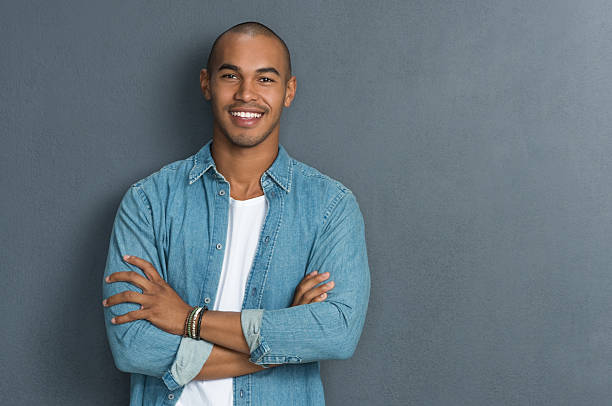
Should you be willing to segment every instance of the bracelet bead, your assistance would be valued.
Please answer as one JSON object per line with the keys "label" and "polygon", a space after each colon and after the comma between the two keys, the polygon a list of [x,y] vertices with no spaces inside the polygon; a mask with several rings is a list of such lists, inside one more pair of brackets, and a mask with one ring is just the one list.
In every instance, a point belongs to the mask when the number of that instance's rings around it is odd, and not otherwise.
{"label": "bracelet bead", "polygon": [[203,317],[205,312],[208,311],[208,307],[207,306],[203,306],[202,311],[201,311],[197,320],[196,340],[201,340],[200,334],[201,330],[201,326],[202,320]]}
{"label": "bracelet bead", "polygon": [[190,338],[195,339],[196,339],[196,321],[202,309],[201,307],[197,307],[194,313],[193,318],[191,324],[190,334]]}
{"label": "bracelet bead", "polygon": [[189,320],[193,309],[191,309],[188,313],[186,317],[185,322],[183,334],[183,337],[187,337],[189,336],[188,331],[189,333],[188,327],[189,329]]}
{"label": "bracelet bead", "polygon": [[190,313],[188,318],[187,333],[187,337],[191,338],[191,331],[193,323],[193,319],[195,312],[197,309],[197,307],[193,307],[193,308]]}

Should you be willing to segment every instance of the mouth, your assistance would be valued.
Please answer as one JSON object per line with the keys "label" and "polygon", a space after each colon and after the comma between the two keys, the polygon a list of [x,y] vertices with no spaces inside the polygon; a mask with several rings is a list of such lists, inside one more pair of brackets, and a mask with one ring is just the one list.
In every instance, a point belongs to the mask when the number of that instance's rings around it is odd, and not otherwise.
{"label": "mouth", "polygon": [[265,112],[257,110],[239,109],[234,109],[229,111],[229,113],[233,123],[238,126],[248,128],[256,126],[265,113]]}

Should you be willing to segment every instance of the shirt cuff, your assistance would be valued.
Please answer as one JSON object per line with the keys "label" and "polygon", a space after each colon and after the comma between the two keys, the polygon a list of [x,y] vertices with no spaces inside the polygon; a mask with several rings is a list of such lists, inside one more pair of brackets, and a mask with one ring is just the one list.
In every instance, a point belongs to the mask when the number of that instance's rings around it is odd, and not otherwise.
{"label": "shirt cuff", "polygon": [[191,381],[198,375],[209,356],[214,345],[204,340],[197,340],[185,337],[182,337],[174,363],[171,365],[170,370],[166,372],[162,378],[169,390],[173,390],[185,385]]}
{"label": "shirt cuff", "polygon": [[252,353],[260,346],[261,342],[260,330],[264,309],[246,309],[241,312],[241,323],[243,334],[251,352]]}

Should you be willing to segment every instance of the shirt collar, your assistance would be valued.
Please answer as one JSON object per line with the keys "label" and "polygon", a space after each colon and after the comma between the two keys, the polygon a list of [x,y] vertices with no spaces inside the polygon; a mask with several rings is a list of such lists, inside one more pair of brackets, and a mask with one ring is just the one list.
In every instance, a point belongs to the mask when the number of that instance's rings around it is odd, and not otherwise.
{"label": "shirt collar", "polygon": [[[283,146],[279,144],[278,154],[271,166],[263,173],[262,180],[266,174],[271,178],[289,194],[291,187],[293,166],[289,155]],[[195,154],[193,160],[194,164],[188,175],[189,179],[189,184],[193,184],[197,180],[212,167],[218,173],[216,166],[210,151],[211,139]]]}

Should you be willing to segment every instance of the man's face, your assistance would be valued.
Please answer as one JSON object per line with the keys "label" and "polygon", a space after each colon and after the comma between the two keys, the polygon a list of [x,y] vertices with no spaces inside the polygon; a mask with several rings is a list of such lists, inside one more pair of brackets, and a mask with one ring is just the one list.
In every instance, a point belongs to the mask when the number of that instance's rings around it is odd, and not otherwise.
{"label": "man's face", "polygon": [[284,51],[279,41],[275,38],[262,35],[251,36],[243,34],[228,33],[219,40],[208,70],[203,69],[200,75],[202,90],[207,100],[210,100],[214,119],[214,131],[218,134],[225,136],[232,144],[244,147],[252,147],[261,143],[271,134],[278,137],[280,119],[283,107],[289,107],[295,95],[296,82],[295,77],[290,77]]}

